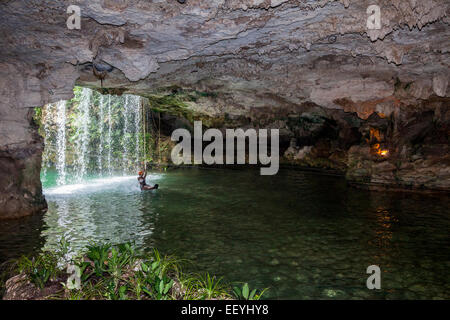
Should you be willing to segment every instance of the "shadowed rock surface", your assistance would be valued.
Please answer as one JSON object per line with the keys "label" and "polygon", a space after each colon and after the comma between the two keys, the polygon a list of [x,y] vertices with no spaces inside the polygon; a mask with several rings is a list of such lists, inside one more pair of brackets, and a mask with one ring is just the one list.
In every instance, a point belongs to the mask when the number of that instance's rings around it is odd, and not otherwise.
{"label": "shadowed rock surface", "polygon": [[[219,127],[257,127],[279,128],[286,162],[322,168],[334,168],[345,172],[349,181],[373,187],[388,186],[403,189],[426,189],[448,191],[450,187],[449,131],[450,127],[449,94],[450,5],[446,0],[380,0],[382,29],[367,30],[367,9],[373,1],[243,0],[222,0],[154,1],[130,0],[72,1],[81,8],[81,30],[69,30],[66,25],[68,4],[64,1],[38,1],[10,0],[0,2],[1,31],[0,44],[0,92],[0,217],[17,217],[27,215],[45,208],[39,178],[42,144],[31,121],[30,108],[72,97],[74,84],[96,88],[105,93],[136,93],[153,101],[168,96],[183,98],[188,93],[202,93],[198,99],[185,101],[182,106]],[[179,106],[168,105],[165,113],[169,114]]]}

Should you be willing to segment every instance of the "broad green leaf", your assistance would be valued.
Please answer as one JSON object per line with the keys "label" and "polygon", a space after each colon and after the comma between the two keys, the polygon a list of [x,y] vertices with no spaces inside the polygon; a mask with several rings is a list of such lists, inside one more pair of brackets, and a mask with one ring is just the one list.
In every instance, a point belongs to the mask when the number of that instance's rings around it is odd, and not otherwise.
{"label": "broad green leaf", "polygon": [[249,300],[252,300],[255,296],[257,289],[255,289],[251,291],[249,298]]}
{"label": "broad green leaf", "polygon": [[242,293],[239,287],[234,287],[233,290],[234,291],[237,298],[241,298],[242,297]]}
{"label": "broad green leaf", "polygon": [[243,297],[247,300],[249,296],[249,288],[247,283],[245,283],[242,289],[242,293]]}
{"label": "broad green leaf", "polygon": [[159,288],[159,293],[163,293],[164,289],[164,282],[162,281],[160,281]]}
{"label": "broad green leaf", "polygon": [[172,288],[174,282],[175,281],[171,280],[170,281],[166,286],[164,292],[164,294],[167,294],[170,288]]}

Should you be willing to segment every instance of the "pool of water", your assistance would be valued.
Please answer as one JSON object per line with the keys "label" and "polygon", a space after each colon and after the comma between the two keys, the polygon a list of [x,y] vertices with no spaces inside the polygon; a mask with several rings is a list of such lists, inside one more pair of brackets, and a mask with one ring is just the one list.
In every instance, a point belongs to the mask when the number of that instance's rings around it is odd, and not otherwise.
{"label": "pool of water", "polygon": [[[450,299],[449,269],[450,265],[450,202],[449,197],[403,193],[369,192],[348,187],[343,178],[292,170],[282,170],[275,176],[259,176],[259,170],[232,170],[179,169],[160,173],[149,173],[148,182],[160,184],[160,190],[141,192],[135,176],[121,176],[109,178],[93,178],[85,183],[56,187],[49,181],[43,186],[50,210],[42,217],[34,217],[19,221],[2,222],[0,229],[0,260],[31,252],[43,246],[50,248],[56,246],[62,235],[71,242],[71,250],[76,251],[92,241],[107,241],[115,243],[133,241],[137,247],[146,250],[156,246],[162,253],[173,254],[194,261],[186,267],[193,272],[208,272],[223,277],[230,282],[248,282],[252,287],[269,288],[266,298],[291,299]],[[371,265],[378,265],[381,269],[381,290],[368,290],[366,268]]]}

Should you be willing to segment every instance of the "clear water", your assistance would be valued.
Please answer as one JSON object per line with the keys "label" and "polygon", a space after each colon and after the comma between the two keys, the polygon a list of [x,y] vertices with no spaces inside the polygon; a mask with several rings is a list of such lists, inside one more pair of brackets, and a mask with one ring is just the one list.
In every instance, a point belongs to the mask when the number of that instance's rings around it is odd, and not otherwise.
{"label": "clear water", "polygon": [[[134,241],[138,247],[148,250],[154,246],[164,253],[169,253],[194,261],[187,269],[194,272],[206,272],[225,277],[226,281],[247,282],[259,288],[270,287],[266,298],[294,299],[450,299],[450,236],[449,198],[445,196],[393,193],[376,193],[349,188],[342,178],[291,170],[281,170],[277,176],[259,176],[259,170],[224,170],[179,169],[160,173],[149,174],[148,182],[161,185],[158,191],[140,192],[135,176],[121,176],[103,179],[95,176],[83,184],[54,187],[54,179],[48,179],[44,187],[49,209],[43,218],[33,217],[25,221],[3,223],[0,227],[0,260],[35,250],[41,246],[54,247],[63,234],[71,243],[74,251],[93,241],[125,242]],[[367,290],[366,285],[368,265],[379,265],[382,271],[381,290]]]}

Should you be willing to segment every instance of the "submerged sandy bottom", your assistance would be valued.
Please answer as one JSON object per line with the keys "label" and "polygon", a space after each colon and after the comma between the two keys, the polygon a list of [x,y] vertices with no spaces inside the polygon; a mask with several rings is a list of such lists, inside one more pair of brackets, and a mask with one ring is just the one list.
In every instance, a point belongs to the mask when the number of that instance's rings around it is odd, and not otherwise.
{"label": "submerged sandy bottom", "polygon": [[[92,241],[106,241],[116,243],[130,241],[144,251],[156,246],[160,251],[192,260],[192,264],[185,266],[189,271],[200,272],[208,271],[231,281],[244,281],[261,288],[269,287],[267,298],[304,299],[380,299],[449,298],[450,286],[447,275],[450,264],[450,240],[447,233],[450,228],[449,199],[423,195],[375,193],[349,188],[343,179],[291,170],[282,170],[276,177],[260,176],[258,170],[213,170],[182,169],[163,173],[148,174],[147,182],[161,185],[158,191],[140,192],[135,175],[106,178],[94,178],[84,183],[64,186],[45,186],[44,191],[50,208],[42,219],[30,221],[26,230],[10,224],[2,226],[0,238],[0,251],[10,256],[33,247],[32,242],[48,248],[55,247],[62,235],[70,241],[73,254]],[[366,288],[366,270],[369,265],[379,265],[382,271],[382,290],[371,291]]]}

